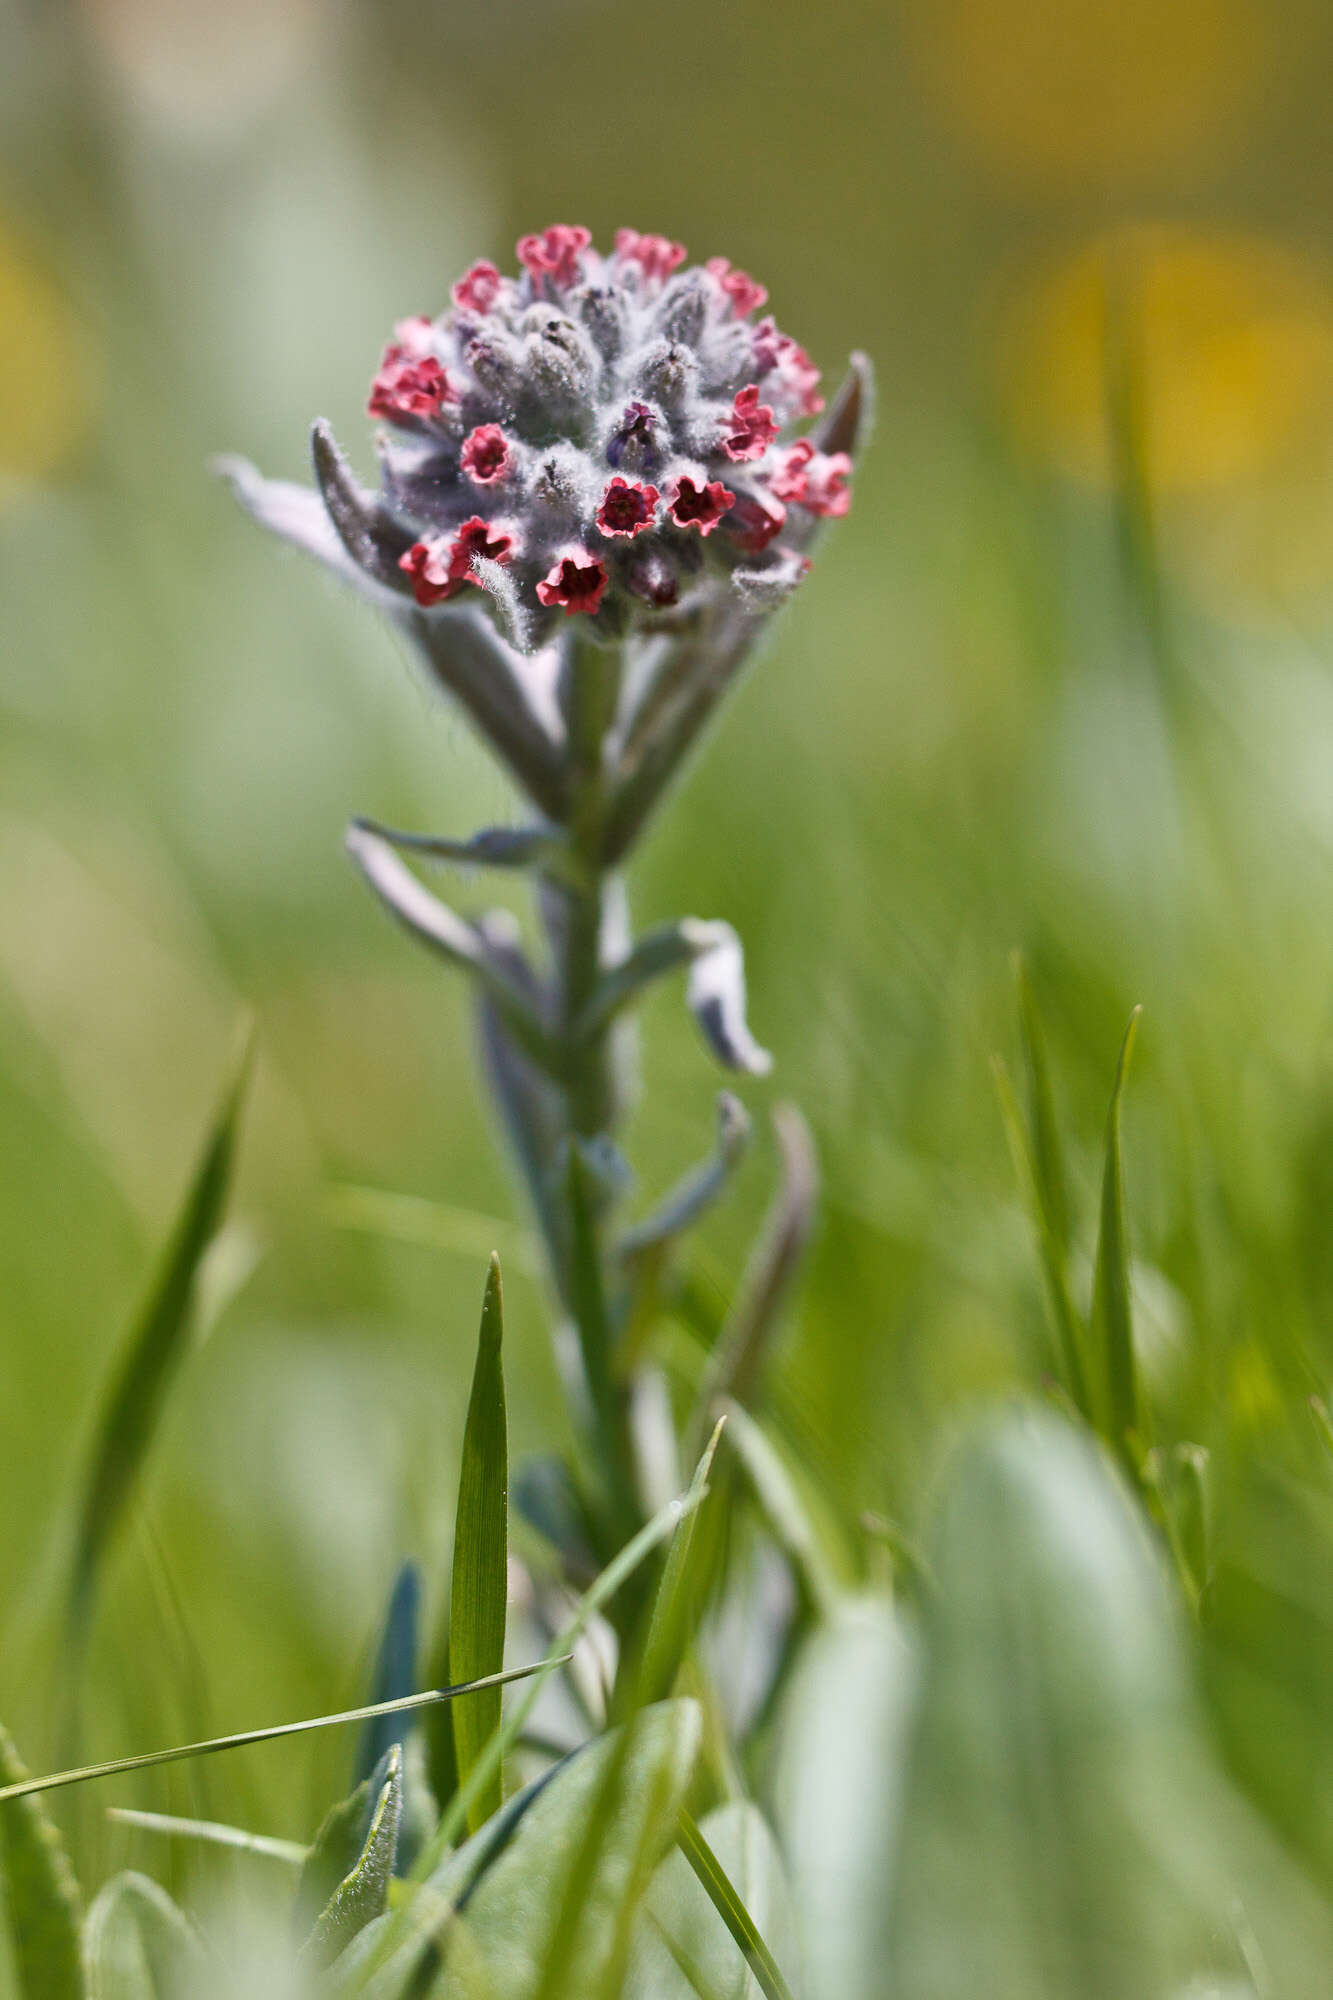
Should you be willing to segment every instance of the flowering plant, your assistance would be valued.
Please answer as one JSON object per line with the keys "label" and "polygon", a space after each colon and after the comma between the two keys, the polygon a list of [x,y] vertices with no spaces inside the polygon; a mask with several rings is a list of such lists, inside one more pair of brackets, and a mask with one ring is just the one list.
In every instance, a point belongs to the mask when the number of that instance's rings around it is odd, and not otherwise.
{"label": "flowering plant", "polygon": [[[746,1026],[741,945],[728,924],[688,917],[632,939],[620,871],[695,742],[777,608],[805,578],[815,530],[848,510],[852,457],[868,420],[869,367],[861,356],[827,410],[810,356],[765,313],[765,288],[720,257],[690,268],[682,244],[624,228],[604,255],[583,228],[559,225],[519,240],[517,276],[478,261],[455,284],[443,315],[400,320],[372,381],[368,411],[381,420],[379,490],[360,487],[324,424],[313,431],[316,492],[265,480],[242,462],[226,465],[240,498],[261,521],[330,564],[394,616],[507,771],[533,817],[461,839],[399,833],[364,820],[353,824],[348,845],[371,885],[402,923],[475,980],[486,1070],[542,1231],[557,1292],[577,1335],[581,1365],[570,1392],[593,1451],[580,1502],[604,1559],[642,1520],[650,1497],[634,1410],[642,1380],[623,1357],[621,1337],[666,1246],[721,1188],[743,1144],[748,1122],[735,1098],[722,1098],[717,1157],[627,1235],[613,1236],[616,1203],[629,1178],[613,1142],[633,1081],[629,1006],[654,979],[686,967],[691,1008],[716,1055],[730,1069],[762,1074],[770,1061]],[[534,963],[503,912],[465,920],[426,890],[402,854],[529,872],[535,883],[550,963]],[[804,1151],[787,1121],[787,1154]]]}

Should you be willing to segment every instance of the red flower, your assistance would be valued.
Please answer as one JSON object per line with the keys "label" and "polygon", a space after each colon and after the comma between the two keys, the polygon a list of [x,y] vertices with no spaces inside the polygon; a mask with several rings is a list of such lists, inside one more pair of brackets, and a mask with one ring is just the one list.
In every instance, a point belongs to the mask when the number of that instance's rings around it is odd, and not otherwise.
{"label": "red flower", "polygon": [[770,499],[767,504],[756,495],[742,495],[737,499],[727,520],[727,528],[739,548],[749,554],[759,555],[781,531],[786,521],[786,509],[781,501]]}
{"label": "red flower", "polygon": [[475,428],[464,441],[461,454],[461,468],[474,482],[485,485],[497,482],[507,474],[512,464],[512,454],[508,439],[499,424],[489,423]]}
{"label": "red flower", "polygon": [[737,497],[719,481],[709,483],[701,488],[697,482],[687,476],[681,476],[675,482],[670,511],[673,520],[682,527],[695,527],[705,537],[717,527]]}
{"label": "red flower", "polygon": [[779,432],[772,407],[759,403],[759,389],[755,386],[749,386],[737,392],[734,400],[730,431],[723,440],[724,449],[731,458],[741,461],[762,457]]}
{"label": "red flower", "polygon": [[808,439],[801,439],[780,454],[770,482],[771,492],[780,500],[802,502],[805,496],[808,465],[815,455],[814,447]]}
{"label": "red flower", "polygon": [[558,560],[545,579],[537,583],[536,593],[540,602],[547,607],[561,606],[567,615],[596,613],[608,582],[608,574],[602,562],[581,549]]}
{"label": "red flower", "polygon": [[486,314],[493,308],[505,282],[494,263],[483,260],[474,264],[452,287],[452,297],[456,306],[467,312]]}
{"label": "red flower", "polygon": [[631,229],[619,229],[616,234],[616,250],[621,259],[638,263],[648,279],[665,280],[684,260],[687,254],[685,246],[660,235],[638,232]]}
{"label": "red flower", "polygon": [[591,233],[582,226],[554,225],[538,235],[530,235],[519,238],[516,255],[532,276],[540,292],[544,278],[549,276],[561,287],[572,285],[580,276],[580,258],[591,242]]}
{"label": "red flower", "polygon": [[755,362],[761,378],[776,370],[782,391],[796,404],[802,414],[814,415],[824,408],[824,399],[816,393],[821,373],[814,366],[807,352],[793,339],[780,331],[771,316],[761,321],[755,329]]}
{"label": "red flower", "polygon": [[716,257],[707,260],[706,268],[717,280],[741,318],[764,305],[768,296],[766,289],[746,273],[732,266],[725,258]]}
{"label": "red flower", "polygon": [[653,524],[660,494],[656,487],[626,480],[618,476],[611,480],[605,491],[596,518],[597,525],[605,535],[632,538]]}
{"label": "red flower", "polygon": [[413,417],[436,417],[445,402],[457,402],[458,396],[444,369],[433,356],[413,357],[400,343],[387,346],[379,369],[372,384],[368,406],[370,415],[396,421]]}
{"label": "red flower", "polygon": [[503,564],[511,562],[515,544],[511,534],[494,528],[478,515],[463,523],[452,539],[416,542],[400,559],[398,567],[412,578],[416,602],[426,608],[456,596],[469,583],[478,583],[471,567],[476,556]]}

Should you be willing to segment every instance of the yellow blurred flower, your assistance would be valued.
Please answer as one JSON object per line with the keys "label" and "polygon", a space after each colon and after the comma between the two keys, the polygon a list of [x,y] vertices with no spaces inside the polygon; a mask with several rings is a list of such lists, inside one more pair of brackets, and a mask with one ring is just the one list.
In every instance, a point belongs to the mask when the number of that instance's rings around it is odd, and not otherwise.
{"label": "yellow blurred flower", "polygon": [[85,433],[95,404],[95,370],[67,302],[5,217],[0,213],[0,502],[9,494],[58,470]]}
{"label": "yellow blurred flower", "polygon": [[1333,295],[1325,269],[1305,254],[1260,238],[1227,234],[1205,235],[1165,226],[1124,229],[1099,237],[1030,282],[1009,307],[999,345],[1003,401],[1012,429],[1024,446],[1079,481],[1104,485],[1111,473],[1107,415],[1108,312],[1115,310],[1139,379],[1148,474],[1155,492],[1169,496],[1225,491],[1268,477],[1328,439],[1333,421]]}
{"label": "yellow blurred flower", "polygon": [[991,0],[915,0],[913,42],[922,76],[949,124],[1006,177],[1063,195],[1071,179],[1101,185],[1135,185],[1210,152],[1263,92],[1269,46],[1268,15],[1251,0]]}

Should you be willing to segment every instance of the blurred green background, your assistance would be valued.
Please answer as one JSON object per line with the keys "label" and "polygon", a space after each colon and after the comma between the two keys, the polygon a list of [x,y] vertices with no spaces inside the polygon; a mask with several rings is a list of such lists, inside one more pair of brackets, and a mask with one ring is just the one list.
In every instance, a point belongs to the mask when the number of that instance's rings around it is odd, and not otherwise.
{"label": "blurred green background", "polygon": [[[518,1452],[564,1435],[542,1294],[474,1071],[462,992],[385,924],[340,854],[352,812],[460,835],[511,810],[499,780],[373,614],[247,522],[204,468],[223,449],[301,478],[309,419],[325,414],[367,471],[366,382],[394,318],[441,308],[457,271],[555,219],[661,230],[758,273],[780,318],[834,378],[849,347],[872,353],[882,400],[852,510],[639,862],[637,914],[726,917],[746,938],[753,1024],[817,1131],[827,1185],[818,1247],[782,1352],[777,1413],[851,1521],[869,1507],[912,1524],[942,1434],[977,1400],[1041,1379],[1045,1334],[1038,1268],[1007,1156],[989,1062],[1015,1045],[1009,951],[1026,949],[1048,1025],[1090,1244],[1106,1092],[1130,1005],[1147,1010],[1125,1126],[1139,1325],[1162,1436],[1212,1448],[1223,1564],[1208,1622],[1209,1688],[1238,1769],[1331,1875],[1333,1811],[1307,1782],[1312,1759],[1333,1756],[1331,1495],[1304,1404],[1333,1375],[1333,125],[1333,16],[1314,0],[937,0],[811,7],[804,0],[353,5],[353,0],[94,0],[0,4],[0,1691],[0,1711],[39,1766],[59,1752],[50,1662],[72,1493],[111,1364],[191,1166],[244,1007],[258,1013],[261,1054],[228,1250],[253,1269],[184,1373],[99,1616],[87,1748],[101,1755],[325,1708],[357,1694],[394,1564],[411,1552],[442,1582],[486,1250],[507,1258],[511,1419]],[[715,1077],[673,990],[645,1010],[645,1092],[629,1140],[645,1198],[708,1148]],[[140,1803],[194,1804],[302,1835],[348,1745],[249,1751],[227,1770],[143,1780]],[[1161,566],[1148,565],[1122,502],[1107,422],[1107,296],[1124,306]],[[758,1148],[702,1250],[703,1281],[725,1299],[771,1188],[772,1148]],[[410,1242],[341,1226],[338,1187],[402,1193]]]}

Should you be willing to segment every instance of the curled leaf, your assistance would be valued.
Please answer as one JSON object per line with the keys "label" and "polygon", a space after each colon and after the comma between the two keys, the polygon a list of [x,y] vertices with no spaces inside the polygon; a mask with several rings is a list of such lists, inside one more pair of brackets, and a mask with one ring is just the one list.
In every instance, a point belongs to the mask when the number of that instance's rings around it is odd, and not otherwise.
{"label": "curled leaf", "polygon": [[359,573],[397,596],[410,595],[410,586],[398,566],[398,559],[409,547],[410,537],[385,517],[375,496],[363,489],[355,479],[328,426],[322,419],[312,427],[311,446],[314,471],[323,503],[346,552]]}

